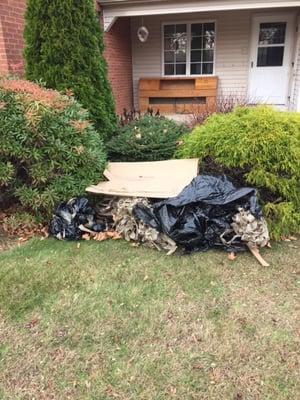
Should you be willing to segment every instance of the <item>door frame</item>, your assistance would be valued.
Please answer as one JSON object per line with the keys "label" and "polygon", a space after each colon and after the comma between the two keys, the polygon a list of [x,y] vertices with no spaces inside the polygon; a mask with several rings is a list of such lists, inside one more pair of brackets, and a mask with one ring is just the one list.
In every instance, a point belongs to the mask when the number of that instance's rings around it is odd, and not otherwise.
{"label": "door frame", "polygon": [[256,13],[251,15],[251,27],[249,49],[249,58],[248,77],[248,81],[247,96],[250,101],[250,91],[251,73],[254,71],[251,67],[251,63],[257,61],[257,57],[258,45],[255,40],[257,33],[255,29],[256,22],[263,22],[267,19],[267,22],[277,22],[281,19],[286,21],[290,24],[290,28],[287,31],[286,41],[291,43],[288,47],[285,43],[285,52],[287,48],[289,53],[288,56],[288,83],[286,89],[286,101],[284,106],[288,106],[291,89],[292,75],[295,47],[295,39],[296,17],[296,12],[271,12],[269,13]]}

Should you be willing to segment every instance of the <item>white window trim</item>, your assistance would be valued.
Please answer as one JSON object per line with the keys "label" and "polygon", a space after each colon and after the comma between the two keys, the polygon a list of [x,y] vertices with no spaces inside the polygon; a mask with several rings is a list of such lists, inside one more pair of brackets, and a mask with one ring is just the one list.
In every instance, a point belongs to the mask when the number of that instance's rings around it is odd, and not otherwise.
{"label": "white window trim", "polygon": [[[163,22],[161,25],[161,76],[164,77],[182,78],[183,77],[210,77],[215,76],[216,61],[217,39],[217,19],[204,19],[202,20],[189,20],[173,21]],[[208,23],[214,23],[215,27],[215,37],[214,50],[213,73],[211,74],[190,74],[191,58],[191,24],[195,24],[200,22],[201,24]],[[188,44],[187,49],[186,70],[186,75],[166,75],[164,72],[164,30],[164,26],[169,25],[176,25],[178,24],[183,24],[187,25],[187,36],[188,38],[187,42]]]}

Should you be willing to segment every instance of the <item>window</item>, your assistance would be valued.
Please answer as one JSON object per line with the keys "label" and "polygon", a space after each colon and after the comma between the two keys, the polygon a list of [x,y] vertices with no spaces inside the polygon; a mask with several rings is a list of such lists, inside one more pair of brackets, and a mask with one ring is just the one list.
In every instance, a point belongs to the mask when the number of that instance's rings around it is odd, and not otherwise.
{"label": "window", "polygon": [[286,34],[286,22],[279,22],[277,23],[261,23],[260,26],[258,45],[257,67],[267,67],[282,66],[284,57],[284,49]]}
{"label": "window", "polygon": [[163,61],[164,75],[211,75],[214,71],[215,28],[215,23],[190,23],[188,24],[170,24],[164,25],[163,33],[164,35]]}

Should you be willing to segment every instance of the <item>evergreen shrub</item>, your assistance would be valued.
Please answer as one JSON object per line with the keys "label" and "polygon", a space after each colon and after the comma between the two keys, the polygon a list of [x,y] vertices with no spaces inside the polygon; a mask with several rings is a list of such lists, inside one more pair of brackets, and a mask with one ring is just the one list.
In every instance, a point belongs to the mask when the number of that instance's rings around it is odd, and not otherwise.
{"label": "evergreen shrub", "polygon": [[172,158],[177,146],[178,141],[182,135],[188,131],[185,125],[180,124],[161,116],[154,116],[147,114],[135,120],[130,121],[127,125],[120,127],[116,134],[106,145],[110,160],[115,161],[155,161],[164,160]]}
{"label": "evergreen shrub", "polygon": [[23,207],[33,213],[48,217],[56,203],[84,193],[85,187],[100,180],[106,162],[106,158],[103,143],[98,133],[88,119],[88,113],[71,97],[65,96],[54,90],[48,90],[28,81],[16,79],[0,79],[0,189],[3,197],[19,201]]}
{"label": "evergreen shrub", "polygon": [[276,239],[294,233],[300,233],[300,113],[281,112],[266,106],[238,108],[227,114],[216,114],[212,116],[202,125],[195,128],[190,135],[186,135],[176,155],[184,158],[200,157],[200,170],[209,173],[225,173],[240,185],[250,185],[258,188],[270,229],[272,237]]}
{"label": "evergreen shrub", "polygon": [[28,0],[25,18],[25,28],[24,32],[25,44],[25,62],[26,78],[32,81],[45,83],[46,87],[61,91],[72,91],[76,99],[89,111],[92,121],[104,140],[110,137],[116,127],[116,120],[113,97],[107,76],[107,69],[103,54],[104,48],[102,31],[95,10],[95,0],[80,1],[74,0]]}

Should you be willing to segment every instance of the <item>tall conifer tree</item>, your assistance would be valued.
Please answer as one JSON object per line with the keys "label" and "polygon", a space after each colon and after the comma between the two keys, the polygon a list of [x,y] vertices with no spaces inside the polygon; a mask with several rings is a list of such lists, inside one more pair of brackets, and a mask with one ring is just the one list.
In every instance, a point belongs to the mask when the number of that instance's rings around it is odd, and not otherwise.
{"label": "tall conifer tree", "polygon": [[113,131],[116,120],[113,97],[107,77],[106,63],[103,56],[103,34],[96,14],[94,0],[28,0],[24,35],[25,39],[25,62],[26,78],[32,81],[40,81],[45,83],[46,87],[53,88],[61,91],[72,90],[76,99],[90,112],[91,119],[106,140]]}

